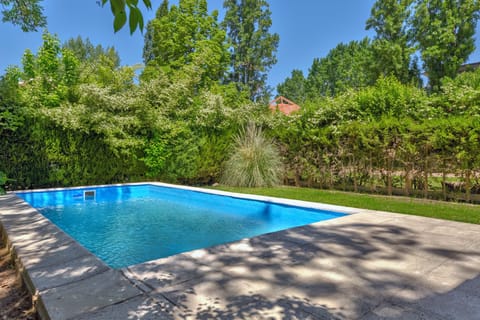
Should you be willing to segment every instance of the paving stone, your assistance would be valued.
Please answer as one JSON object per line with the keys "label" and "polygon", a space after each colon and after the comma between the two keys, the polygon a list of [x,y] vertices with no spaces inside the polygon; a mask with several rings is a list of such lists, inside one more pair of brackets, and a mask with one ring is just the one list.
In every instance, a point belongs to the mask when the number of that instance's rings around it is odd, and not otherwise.
{"label": "paving stone", "polygon": [[470,295],[461,290],[454,289],[444,294],[436,294],[414,302],[415,309],[420,310],[424,310],[438,314],[447,319],[475,320],[480,318],[480,297]]}
{"label": "paving stone", "polygon": [[17,212],[14,214],[5,214],[1,215],[1,222],[5,228],[12,231],[17,230],[21,230],[27,226],[29,226],[35,223],[48,221],[48,220],[31,207],[30,211],[22,213]]}
{"label": "paving stone", "polygon": [[454,222],[450,222],[447,224],[437,225],[432,228],[427,232],[437,234],[443,236],[469,239],[469,240],[480,237],[479,236],[480,231],[477,225],[464,223]]}
{"label": "paving stone", "polygon": [[360,320],[422,320],[450,320],[436,313],[433,313],[428,311],[415,309],[409,306],[399,305],[394,305],[387,302],[380,305],[366,315],[361,318]]}
{"label": "paving stone", "polygon": [[151,298],[141,295],[117,304],[108,306],[92,313],[87,313],[73,319],[76,320],[100,320],[123,319],[139,319],[143,320],[174,319],[173,314],[173,310],[174,306],[166,300],[161,298]]}
{"label": "paving stone", "polygon": [[44,251],[22,251],[22,263],[24,267],[31,268],[41,268],[52,265],[60,264],[79,257],[91,254],[91,253],[72,239],[71,240],[54,247],[49,248]]}
{"label": "paving stone", "polygon": [[[445,220],[435,219],[418,216],[397,214],[392,214],[392,219],[388,220],[382,221],[382,224],[389,224],[397,226],[400,228],[407,228],[412,231],[417,232],[423,232],[431,230],[433,227],[442,225]],[[369,219],[368,221],[377,222]]]}
{"label": "paving stone", "polygon": [[30,254],[45,254],[50,251],[54,249],[65,245],[69,243],[73,243],[75,241],[73,239],[62,231],[57,228],[53,226],[54,227],[46,227],[42,229],[38,232],[45,232],[42,234],[26,234],[22,236],[12,237],[13,239],[11,241],[15,248],[15,250],[19,255]]}
{"label": "paving stone", "polygon": [[76,282],[80,280],[85,279],[109,270],[109,267],[97,258],[90,254],[91,255],[85,255],[78,258],[65,261],[61,263],[41,268],[30,269],[28,273],[31,280],[37,290],[41,291]]}
{"label": "paving stone", "polygon": [[212,268],[201,264],[187,255],[176,255],[174,256],[145,263],[125,268],[128,270],[128,274],[133,276],[138,280],[146,284],[152,288],[161,288],[170,286],[195,278],[203,277],[203,273],[208,272]]}
{"label": "paving stone", "polygon": [[[466,280],[476,278],[480,273],[480,261],[476,261],[472,260],[453,261],[449,260],[444,263],[433,270],[426,277],[428,287],[435,288],[438,292],[443,292],[462,285]],[[480,296],[480,285],[476,293]]]}
{"label": "paving stone", "polygon": [[96,311],[107,306],[117,304],[141,294],[140,290],[137,289],[116,270],[110,270],[105,272],[67,285],[49,289],[41,293],[40,298],[42,303],[52,320],[68,319],[90,312]]}

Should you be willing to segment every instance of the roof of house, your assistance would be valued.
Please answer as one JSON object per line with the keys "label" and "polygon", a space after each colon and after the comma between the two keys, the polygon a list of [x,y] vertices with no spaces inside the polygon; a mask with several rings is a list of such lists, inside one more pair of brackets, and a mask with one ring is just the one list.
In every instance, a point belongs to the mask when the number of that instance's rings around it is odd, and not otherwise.
{"label": "roof of house", "polygon": [[291,113],[299,110],[300,108],[301,107],[292,101],[282,96],[280,96],[270,102],[269,105],[269,109],[273,111],[274,111],[278,110],[286,115],[292,114]]}
{"label": "roof of house", "polygon": [[464,64],[459,67],[458,71],[459,73],[463,72],[470,71],[474,70],[480,67],[480,62],[473,62],[475,63]]}

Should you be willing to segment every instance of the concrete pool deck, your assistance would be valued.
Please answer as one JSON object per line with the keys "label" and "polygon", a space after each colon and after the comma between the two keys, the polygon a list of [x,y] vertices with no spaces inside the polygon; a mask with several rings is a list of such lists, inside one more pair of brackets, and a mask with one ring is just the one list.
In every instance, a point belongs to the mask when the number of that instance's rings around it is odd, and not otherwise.
{"label": "concrete pool deck", "polygon": [[356,209],[351,211],[356,213],[343,217],[210,248],[198,250],[117,270],[111,269],[23,201],[14,195],[0,196],[0,222],[1,234],[6,237],[29,290],[36,295],[39,312],[44,319],[363,319],[480,319],[480,225],[475,225],[383,212]]}

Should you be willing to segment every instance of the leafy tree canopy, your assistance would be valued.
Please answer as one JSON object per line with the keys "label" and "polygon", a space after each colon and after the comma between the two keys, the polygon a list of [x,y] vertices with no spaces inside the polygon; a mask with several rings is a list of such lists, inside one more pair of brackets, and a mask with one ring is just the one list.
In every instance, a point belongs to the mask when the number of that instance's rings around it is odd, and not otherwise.
{"label": "leafy tree canopy", "polygon": [[480,2],[476,0],[416,0],[415,14],[413,20],[413,30],[422,58],[424,64],[424,68],[429,78],[429,85],[432,90],[439,90],[442,78],[446,76],[454,78],[460,66],[466,61],[469,56],[475,49],[474,40],[475,29],[480,15]]}
{"label": "leafy tree canopy", "polygon": [[293,70],[290,77],[289,77],[282,83],[277,86],[277,90],[278,94],[287,98],[299,104],[305,103],[306,97],[306,80],[301,70]]}
{"label": "leafy tree canopy", "polygon": [[226,70],[229,57],[226,45],[226,34],[219,26],[217,22],[218,11],[208,14],[207,0],[180,0],[178,6],[173,5],[169,8],[168,0],[164,0],[158,10],[154,19],[148,23],[143,56],[146,66],[143,79],[150,78],[159,73],[158,69],[168,72],[179,70],[186,65],[196,65],[198,72],[202,75],[201,84],[205,85],[222,79]]}
{"label": "leafy tree canopy", "polygon": [[352,41],[346,44],[341,43],[329,52],[326,57],[314,60],[307,77],[307,93],[310,98],[315,98],[321,96],[333,96],[353,88],[361,88],[374,83],[376,79],[375,74],[372,74],[371,66],[373,62],[371,39],[365,38],[360,41]]}
{"label": "leafy tree canopy", "polygon": [[43,7],[39,4],[40,0],[26,0],[22,1],[18,0],[0,0],[0,4],[3,8],[2,13],[3,16],[2,21],[7,22],[20,26],[24,32],[36,31],[40,27],[45,27],[47,22],[46,18],[43,14]]}
{"label": "leafy tree canopy", "polygon": [[264,95],[266,91],[266,84],[267,74],[270,69],[277,61],[275,54],[277,50],[279,41],[279,35],[275,33],[273,35],[269,30],[272,24],[271,15],[268,2],[264,0],[224,0],[224,7],[226,11],[223,25],[228,35],[230,42],[230,48],[231,56],[229,80],[237,84],[240,89],[248,89],[252,100],[256,100]]}
{"label": "leafy tree canopy", "polygon": [[116,68],[120,65],[120,58],[118,53],[114,47],[108,47],[104,48],[101,44],[94,46],[87,37],[85,40],[79,36],[76,38],[72,38],[65,42],[62,47],[65,49],[68,49],[74,53],[77,59],[82,62],[92,62],[98,60],[103,56],[108,57],[113,63]]}
{"label": "leafy tree canopy", "polygon": [[413,55],[415,52],[414,41],[410,21],[413,12],[413,6],[414,0],[377,0],[374,4],[371,10],[371,15],[366,24],[366,29],[373,29],[376,33],[372,46],[373,54],[374,57],[372,67],[378,75],[386,76],[391,75],[396,77],[404,83],[414,83],[421,84],[420,73],[416,59]]}

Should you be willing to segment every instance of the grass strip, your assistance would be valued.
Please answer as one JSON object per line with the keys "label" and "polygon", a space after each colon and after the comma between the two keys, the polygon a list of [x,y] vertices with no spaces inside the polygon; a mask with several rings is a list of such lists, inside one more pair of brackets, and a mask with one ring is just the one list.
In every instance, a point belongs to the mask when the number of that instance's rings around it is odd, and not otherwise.
{"label": "grass strip", "polygon": [[227,187],[222,186],[214,188],[216,189],[233,192],[285,198],[338,205],[358,208],[376,210],[393,212],[421,216],[449,220],[476,224],[480,224],[480,206],[476,205],[429,200],[417,199],[411,198],[352,193],[348,192],[302,188],[284,186],[271,188],[247,188]]}

